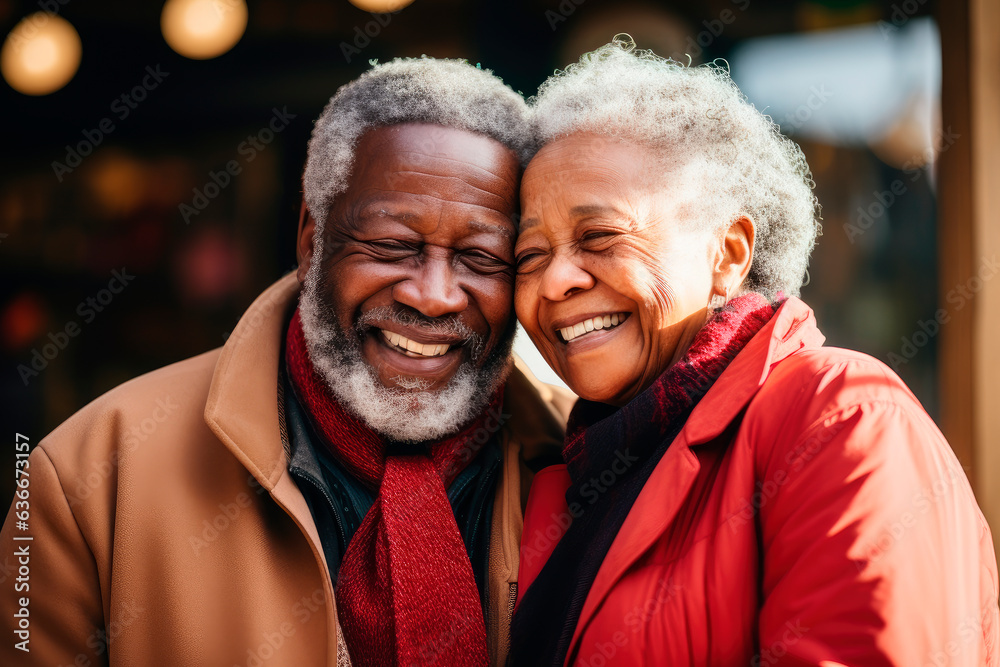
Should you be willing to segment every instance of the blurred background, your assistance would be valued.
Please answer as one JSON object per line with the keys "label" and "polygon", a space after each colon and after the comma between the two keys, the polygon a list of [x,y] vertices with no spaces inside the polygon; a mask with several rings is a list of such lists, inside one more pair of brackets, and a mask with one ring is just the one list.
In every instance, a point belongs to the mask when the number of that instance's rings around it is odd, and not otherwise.
{"label": "blurred background", "polygon": [[[293,241],[301,198],[300,177],[312,123],[334,91],[378,61],[400,56],[456,57],[482,64],[527,96],[553,71],[625,31],[641,47],[694,64],[723,58],[749,99],[801,145],[813,170],[824,225],[803,292],[830,344],[865,351],[895,368],[933,417],[940,418],[939,308],[950,317],[972,302],[976,289],[956,296],[939,288],[938,159],[964,137],[941,122],[942,54],[937,2],[930,0],[711,0],[646,2],[591,0],[417,0],[411,4],[394,0],[176,0],[148,3],[70,0],[0,1],[3,148],[0,159],[0,390],[5,438],[25,433],[33,444],[87,402],[128,378],[221,345],[255,295],[294,266]],[[518,347],[542,377],[554,378],[521,335]],[[13,480],[3,476],[1,501],[9,499]]]}

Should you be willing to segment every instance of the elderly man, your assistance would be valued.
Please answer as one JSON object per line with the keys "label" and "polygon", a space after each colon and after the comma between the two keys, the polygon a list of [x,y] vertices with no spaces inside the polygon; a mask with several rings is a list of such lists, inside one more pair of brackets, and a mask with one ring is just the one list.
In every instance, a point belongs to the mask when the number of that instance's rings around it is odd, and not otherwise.
{"label": "elderly man", "polygon": [[[7,632],[0,653],[4,665],[398,665],[485,665],[505,662],[517,577],[522,511],[532,471],[557,456],[568,400],[513,367],[512,257],[521,163],[529,144],[524,100],[489,73],[453,60],[399,60],[376,67],[336,93],[316,124],[309,148],[297,245],[300,268],[265,291],[248,310],[224,347],[140,377],[99,398],[60,426],[31,452],[26,493],[12,507],[0,537],[5,550],[24,554],[23,586],[8,580],[0,596]],[[18,513],[30,513],[24,530]]]}

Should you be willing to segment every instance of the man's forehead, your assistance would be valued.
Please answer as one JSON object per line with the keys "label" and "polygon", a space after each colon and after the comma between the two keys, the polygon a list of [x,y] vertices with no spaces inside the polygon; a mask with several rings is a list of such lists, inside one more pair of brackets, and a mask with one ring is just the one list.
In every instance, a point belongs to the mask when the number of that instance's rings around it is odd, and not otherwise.
{"label": "man's forehead", "polygon": [[509,216],[514,212],[519,188],[520,167],[511,151],[501,144],[482,135],[437,125],[407,124],[374,128],[365,133],[359,142],[347,190],[340,200],[340,205],[353,210],[360,219],[397,217],[457,204],[468,207],[469,218],[478,220]]}
{"label": "man's forehead", "polygon": [[437,159],[451,160],[486,169],[498,174],[519,166],[515,154],[512,150],[493,138],[471,131],[429,123],[405,123],[370,128],[364,132],[359,140],[356,160],[374,156],[396,161],[425,161]]}
{"label": "man's forehead", "polygon": [[[436,214],[429,215],[421,206],[413,206],[414,202],[406,196],[398,196],[398,193],[382,193],[359,204],[354,215],[347,220],[359,229],[372,226],[379,227],[381,223],[400,224],[420,233],[437,229],[441,217]],[[453,232],[463,235],[491,234],[512,242],[517,238],[517,224],[506,216],[497,215],[495,211],[488,211],[480,207],[465,207],[459,212],[452,213],[459,225],[452,227]]]}

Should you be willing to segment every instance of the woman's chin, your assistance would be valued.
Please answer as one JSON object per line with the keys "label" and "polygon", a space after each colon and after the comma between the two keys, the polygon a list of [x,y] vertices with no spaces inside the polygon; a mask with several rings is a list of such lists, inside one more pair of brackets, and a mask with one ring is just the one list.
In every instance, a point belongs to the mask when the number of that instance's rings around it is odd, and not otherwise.
{"label": "woman's chin", "polygon": [[620,367],[616,369],[617,373],[612,374],[616,377],[610,377],[612,373],[604,373],[592,367],[563,375],[563,379],[567,385],[578,397],[590,401],[620,406],[625,404],[633,398],[635,393],[632,389],[635,383],[626,378],[622,378],[620,374]]}

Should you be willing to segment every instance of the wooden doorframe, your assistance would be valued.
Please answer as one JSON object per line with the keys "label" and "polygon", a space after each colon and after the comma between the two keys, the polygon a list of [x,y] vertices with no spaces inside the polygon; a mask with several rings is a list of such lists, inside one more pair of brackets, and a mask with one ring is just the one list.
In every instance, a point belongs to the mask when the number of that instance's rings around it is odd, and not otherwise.
{"label": "wooden doorframe", "polygon": [[1000,272],[990,266],[1000,255],[1000,52],[1000,4],[994,0],[951,0],[939,3],[937,16],[942,42],[942,128],[959,136],[938,158],[938,217],[939,307],[947,310],[951,319],[940,329],[939,352],[941,427],[966,470],[993,531],[995,546],[1000,535]]}

